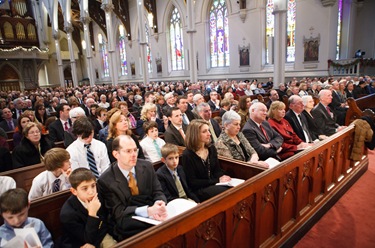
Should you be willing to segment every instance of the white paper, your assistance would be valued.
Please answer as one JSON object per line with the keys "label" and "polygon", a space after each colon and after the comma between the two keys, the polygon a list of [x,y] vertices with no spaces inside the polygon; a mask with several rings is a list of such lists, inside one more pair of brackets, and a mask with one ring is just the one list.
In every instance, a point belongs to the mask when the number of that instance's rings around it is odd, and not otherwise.
{"label": "white paper", "polygon": [[269,166],[269,168],[272,168],[278,165],[279,163],[280,165],[280,161],[277,160],[271,157],[268,158],[268,159],[263,162],[266,162]]}
{"label": "white paper", "polygon": [[24,228],[15,228],[14,231],[16,236],[12,239],[10,240],[4,245],[1,247],[8,248],[21,247],[25,247],[25,242],[28,248],[35,247],[39,247],[41,248],[42,246],[41,242],[34,228],[32,227],[26,227]]}
{"label": "white paper", "polygon": [[[168,215],[169,216],[165,219],[167,220],[172,218],[196,206],[198,204],[193,201],[188,200],[181,198],[177,198],[168,203],[166,207]],[[158,225],[162,223],[164,221],[160,221],[149,218],[138,216],[132,216],[132,218],[154,225]]]}
{"label": "white paper", "polygon": [[235,178],[231,178],[231,181],[222,183],[216,183],[216,185],[221,186],[225,186],[234,187],[239,185],[241,184],[246,180]]}

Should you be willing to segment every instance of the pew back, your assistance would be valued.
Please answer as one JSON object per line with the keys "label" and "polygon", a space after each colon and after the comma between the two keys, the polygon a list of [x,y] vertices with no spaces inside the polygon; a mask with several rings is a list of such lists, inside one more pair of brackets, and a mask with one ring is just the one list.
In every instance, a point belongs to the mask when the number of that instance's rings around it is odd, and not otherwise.
{"label": "pew back", "polygon": [[320,211],[327,211],[326,207],[350,184],[358,178],[367,169],[368,161],[367,156],[363,156],[362,160],[356,163],[348,159],[354,137],[354,129],[351,125],[343,131],[316,145],[284,161],[279,165],[263,172],[249,179],[245,183],[216,196],[179,216],[119,243],[116,247],[159,247],[163,246],[180,247],[279,247],[294,237],[297,232]]}
{"label": "pew back", "polygon": [[349,107],[347,111],[345,121],[345,125],[349,125],[350,123],[356,119],[361,118],[362,115],[363,117],[363,112],[367,109],[375,109],[375,94],[371,94],[371,95],[356,99],[350,98],[347,99],[347,103]]}

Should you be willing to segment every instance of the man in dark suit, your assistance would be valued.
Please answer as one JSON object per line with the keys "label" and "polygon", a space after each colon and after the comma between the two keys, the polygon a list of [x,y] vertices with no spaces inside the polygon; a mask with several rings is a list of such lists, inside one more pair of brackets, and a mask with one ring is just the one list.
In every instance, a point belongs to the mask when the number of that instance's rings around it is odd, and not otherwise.
{"label": "man in dark suit", "polygon": [[183,120],[182,118],[184,124],[187,125],[194,119],[195,119],[194,114],[189,110],[188,106],[190,106],[187,101],[187,97],[185,96],[180,96],[177,98],[176,105],[181,111],[182,115]]}
{"label": "man in dark suit", "polygon": [[267,112],[267,108],[262,102],[258,102],[251,105],[249,112],[250,113],[250,117],[243,127],[242,132],[247,139],[258,154],[260,160],[265,160],[271,157],[279,159],[277,154],[282,151],[282,147],[283,140],[282,136],[273,129],[266,120]]}
{"label": "man in dark suit", "polygon": [[266,107],[269,109],[272,103],[273,102],[277,100],[279,100],[279,96],[277,90],[272,89],[270,92],[270,95],[269,100],[266,104]]}
{"label": "man in dark suit", "polygon": [[195,108],[193,99],[194,93],[190,90],[186,92],[187,101],[188,105],[188,110],[192,111],[194,108],[194,106]]}
{"label": "man in dark suit", "polygon": [[99,195],[104,201],[105,208],[109,210],[110,218],[114,225],[114,230],[115,240],[121,241],[152,226],[148,224],[137,220],[131,217],[134,215],[153,218],[157,220],[163,220],[167,217],[166,206],[167,200],[163,192],[153,167],[151,163],[141,159],[137,160],[137,147],[135,142],[130,136],[120,135],[114,139],[112,144],[113,148],[113,155],[117,161],[101,175],[98,181]]}
{"label": "man in dark suit", "polygon": [[107,126],[107,110],[105,109],[106,108],[98,107],[95,112],[96,118],[93,122],[94,126],[95,138],[98,139],[99,135],[99,131],[102,129],[106,126]]}
{"label": "man in dark suit", "polygon": [[15,108],[14,108],[12,113],[13,115],[13,119],[19,120],[18,119],[19,117],[23,112],[25,105],[24,107],[24,102],[22,98],[18,98],[13,101]]}
{"label": "man in dark suit", "polygon": [[338,81],[334,81],[332,84],[332,101],[329,105],[330,109],[333,111],[336,116],[336,122],[340,125],[344,125],[345,123],[346,113],[347,111],[345,99],[342,99],[338,92],[339,90],[339,83]]}
{"label": "man in dark suit", "polygon": [[167,116],[170,122],[170,124],[164,133],[164,138],[167,144],[168,143],[175,144],[175,145],[180,146],[185,146],[185,134],[187,129],[187,125],[183,124],[182,118],[182,114],[180,109],[176,107],[173,107],[168,111]]}
{"label": "man in dark suit", "polygon": [[207,103],[203,102],[204,103],[200,103],[197,107],[197,112],[201,119],[202,119],[208,122],[209,128],[211,135],[213,144],[214,143],[215,143],[217,139],[220,135],[221,133],[221,129],[217,121],[212,118],[212,112],[210,107]]}
{"label": "man in dark suit", "polygon": [[161,148],[162,157],[161,160],[164,164],[164,165],[158,169],[156,173],[165,195],[168,201],[169,202],[177,198],[191,199],[196,202],[200,202],[196,195],[192,192],[188,186],[185,173],[183,169],[179,164],[179,154],[177,146],[168,143]]}
{"label": "man in dark suit", "polygon": [[284,118],[288,121],[294,131],[300,139],[307,143],[309,143],[313,142],[317,138],[309,129],[308,123],[305,116],[301,113],[304,109],[304,107],[303,102],[301,97],[296,95],[293,95],[288,99],[289,109],[286,114]]}
{"label": "man in dark suit", "polygon": [[218,95],[216,91],[212,90],[210,93],[210,100],[206,103],[208,103],[210,107],[212,112],[217,111],[220,109],[220,100],[218,100]]}
{"label": "man in dark suit", "polygon": [[68,131],[69,129],[72,125],[71,121],[69,118],[69,114],[70,108],[68,104],[64,103],[59,105],[58,105],[56,109],[57,115],[57,119],[49,125],[49,139],[52,144],[59,141],[63,141],[64,139],[64,131]]}
{"label": "man in dark suit", "polygon": [[317,127],[321,130],[324,135],[329,136],[334,134],[337,132],[342,130],[346,126],[341,126],[336,123],[335,115],[329,107],[328,105],[332,102],[332,94],[331,90],[321,90],[319,93],[319,97],[320,103],[313,108],[311,112],[313,117],[314,117]]}
{"label": "man in dark suit", "polygon": [[12,118],[13,115],[12,114],[11,110],[8,108],[4,108],[2,112],[3,121],[0,122],[0,126],[5,132],[9,132],[14,131],[14,130],[17,125],[17,120]]}

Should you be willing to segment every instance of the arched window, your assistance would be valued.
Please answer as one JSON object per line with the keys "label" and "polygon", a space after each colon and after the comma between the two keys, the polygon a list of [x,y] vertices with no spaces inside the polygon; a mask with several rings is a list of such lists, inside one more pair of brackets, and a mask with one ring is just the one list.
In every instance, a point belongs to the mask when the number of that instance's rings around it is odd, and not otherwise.
{"label": "arched window", "polygon": [[180,14],[177,8],[175,6],[171,14],[170,23],[170,40],[171,56],[171,60],[172,70],[183,70],[185,69],[184,60],[183,45],[182,34],[182,27]]}
{"label": "arched window", "polygon": [[[295,39],[296,17],[296,0],[288,0],[287,21],[287,43],[286,62],[295,62]],[[271,63],[269,54],[269,48],[271,44],[268,44],[270,37],[274,37],[274,17],[273,13],[274,9],[274,0],[267,0],[266,11],[266,63]]]}
{"label": "arched window", "polygon": [[224,67],[230,65],[229,56],[229,38],[228,15],[225,0],[214,0],[211,6],[210,13],[210,22],[209,26],[210,32],[209,31],[210,39],[210,49],[211,67]]}
{"label": "arched window", "polygon": [[148,72],[151,73],[152,71],[152,57],[151,52],[150,37],[150,33],[149,28],[147,24],[145,24],[146,41],[147,43],[146,48],[146,52],[148,64]]}
{"label": "arched window", "polygon": [[120,62],[121,76],[128,75],[127,59],[126,55],[125,40],[126,36],[125,33],[125,29],[123,25],[119,25],[119,44],[120,58]]}
{"label": "arched window", "polygon": [[98,34],[99,48],[100,53],[102,62],[103,77],[109,77],[109,69],[108,56],[107,45],[102,35],[103,34]]}
{"label": "arched window", "polygon": [[338,21],[337,34],[336,51],[336,59],[337,61],[340,57],[340,51],[341,37],[342,23],[342,19],[343,9],[342,0],[338,0]]}

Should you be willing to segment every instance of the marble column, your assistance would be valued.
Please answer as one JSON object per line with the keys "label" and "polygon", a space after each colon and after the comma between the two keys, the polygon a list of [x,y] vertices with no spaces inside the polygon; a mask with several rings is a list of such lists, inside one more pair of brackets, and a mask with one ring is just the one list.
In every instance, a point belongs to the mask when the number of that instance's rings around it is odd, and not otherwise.
{"label": "marble column", "polygon": [[56,33],[52,35],[54,36],[53,37],[55,42],[56,51],[56,55],[58,67],[58,71],[59,75],[60,85],[61,87],[65,87],[64,76],[63,69],[63,65],[61,55],[61,51],[59,41],[59,35],[60,34]]}
{"label": "marble column", "polygon": [[64,27],[64,31],[66,32],[67,36],[69,51],[70,62],[71,68],[72,78],[74,87],[77,87],[78,85],[78,78],[77,73],[76,62],[74,54],[74,50],[73,43],[72,33],[74,30],[74,29],[71,24],[68,24],[68,25]]}
{"label": "marble column", "polygon": [[[144,10],[144,1],[142,0],[137,0],[137,11],[138,15],[139,35],[139,46],[141,58],[140,60],[140,64],[142,72],[143,78],[143,83],[146,85],[149,81],[148,64],[146,48],[147,48],[146,33],[145,29]],[[148,37],[151,38],[151,37],[152,36]]]}
{"label": "marble column", "polygon": [[86,50],[87,68],[87,72],[90,82],[90,86],[94,86],[96,81],[96,76],[94,68],[93,58],[93,54],[90,37],[89,23],[91,22],[91,18],[89,17],[81,17],[81,19],[80,19],[83,25],[84,34],[84,38],[86,45]]}
{"label": "marble column", "polygon": [[275,8],[274,12],[273,12],[275,20],[274,28],[275,28],[274,35],[275,33],[274,42],[274,83],[274,87],[276,88],[285,81],[285,72],[286,50],[286,26],[287,10],[285,5],[285,8],[279,7],[281,8]]}
{"label": "marble column", "polygon": [[108,46],[108,54],[110,70],[110,76],[114,85],[118,85],[118,75],[116,53],[115,54],[116,49],[115,40],[114,34],[116,34],[116,31],[114,29],[112,20],[114,5],[110,2],[112,1],[108,1],[109,3],[102,4],[101,7],[104,10],[106,19],[107,38]]}
{"label": "marble column", "polygon": [[195,33],[197,32],[195,26],[194,5],[194,0],[187,0],[187,16],[188,26],[187,33],[188,37],[189,53],[189,62],[188,60],[189,66],[190,78],[190,82],[193,83],[197,82],[197,73],[196,56],[196,52],[194,40]]}

